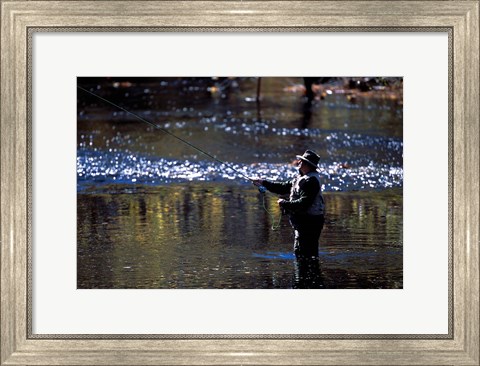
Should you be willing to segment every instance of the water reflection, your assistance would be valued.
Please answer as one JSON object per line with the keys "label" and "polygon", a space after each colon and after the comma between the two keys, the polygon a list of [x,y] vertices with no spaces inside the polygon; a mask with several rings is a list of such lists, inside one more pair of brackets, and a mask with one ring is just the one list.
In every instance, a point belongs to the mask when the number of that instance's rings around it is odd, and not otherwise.
{"label": "water reflection", "polygon": [[327,220],[320,242],[320,261],[295,261],[292,245],[292,231],[285,216],[278,231],[269,228],[279,214],[273,195],[268,196],[266,206],[273,214],[273,219],[263,208],[262,198],[256,189],[250,187],[208,183],[202,184],[180,184],[158,187],[104,186],[102,192],[78,194],[78,288],[365,288],[402,288],[402,203],[401,192],[339,193],[327,193],[328,211]]}
{"label": "water reflection", "polygon": [[312,121],[313,114],[311,104],[307,103],[305,103],[303,107],[303,114],[300,127],[302,129],[307,129],[310,125]]}
{"label": "water reflection", "polygon": [[312,258],[307,258],[297,258],[295,262],[295,276],[294,281],[293,288],[304,289],[317,289],[325,287],[324,283],[320,269],[319,258],[311,257]]}

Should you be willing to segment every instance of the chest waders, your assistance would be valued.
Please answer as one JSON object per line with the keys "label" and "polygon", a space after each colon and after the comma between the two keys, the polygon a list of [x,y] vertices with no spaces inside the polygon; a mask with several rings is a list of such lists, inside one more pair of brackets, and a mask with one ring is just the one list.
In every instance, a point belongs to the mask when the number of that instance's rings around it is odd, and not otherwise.
{"label": "chest waders", "polygon": [[310,172],[298,178],[293,182],[290,196],[290,200],[300,199],[300,186],[302,182],[308,178],[313,177],[319,182],[319,189],[311,206],[304,213],[292,213],[290,216],[290,222],[294,230],[295,239],[294,242],[294,251],[297,258],[301,258],[318,257],[318,244],[324,223],[324,217],[325,205],[323,196],[321,192],[321,186],[319,174],[316,172]]}

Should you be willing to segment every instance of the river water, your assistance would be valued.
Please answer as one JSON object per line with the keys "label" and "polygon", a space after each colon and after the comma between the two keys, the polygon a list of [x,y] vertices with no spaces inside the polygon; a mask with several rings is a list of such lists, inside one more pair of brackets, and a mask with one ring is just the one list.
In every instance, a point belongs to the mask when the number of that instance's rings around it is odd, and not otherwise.
{"label": "river water", "polygon": [[[144,121],[83,91],[78,91],[77,157],[77,288],[133,288],[162,289],[185,288],[403,288],[403,112],[400,88],[375,87],[374,91],[364,93],[344,88],[342,80],[332,80],[315,90],[325,97],[308,106],[302,96],[303,78],[261,78],[261,103],[255,102],[257,78],[218,79],[204,78],[190,79],[78,78],[78,84],[141,117]],[[273,194],[262,194],[242,176],[280,180],[290,179],[297,173],[293,162],[296,154],[302,154],[309,147],[321,155],[320,168],[327,208],[326,223],[320,241],[320,261],[313,263],[298,262],[292,253],[293,235],[286,216],[282,217]],[[162,128],[214,155],[225,164],[213,160],[161,130]]]}

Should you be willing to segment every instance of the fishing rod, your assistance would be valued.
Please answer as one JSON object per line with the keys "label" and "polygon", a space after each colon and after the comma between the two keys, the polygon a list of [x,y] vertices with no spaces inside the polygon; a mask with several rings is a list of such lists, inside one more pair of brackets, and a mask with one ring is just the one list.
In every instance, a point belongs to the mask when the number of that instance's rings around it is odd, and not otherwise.
{"label": "fishing rod", "polygon": [[[77,88],[117,108],[133,116],[139,120],[169,135],[187,145],[199,152],[216,161],[224,165],[235,172],[256,185],[256,181],[243,173],[234,168],[231,164],[225,162],[217,158],[211,154],[203,150],[184,139],[163,128],[152,122],[147,120],[139,115],[126,109],[107,99],[102,97],[101,96],[82,87],[77,85]],[[262,185],[258,186],[258,188],[261,193],[266,193],[267,189]]]}
{"label": "fishing rod", "polygon": [[77,85],[77,88],[91,95],[96,97],[101,100],[112,105],[121,110],[135,117],[141,121],[171,136],[194,149],[199,152],[220,163],[226,166],[230,169],[234,171],[248,180],[255,183],[255,180],[247,176],[233,167],[229,164],[219,159],[207,152],[201,149],[184,139],[172,133],[166,129],[159,126],[154,123],[147,120],[139,115],[124,108],[116,104],[109,100],[102,97],[97,94],[90,91],[82,87]]}

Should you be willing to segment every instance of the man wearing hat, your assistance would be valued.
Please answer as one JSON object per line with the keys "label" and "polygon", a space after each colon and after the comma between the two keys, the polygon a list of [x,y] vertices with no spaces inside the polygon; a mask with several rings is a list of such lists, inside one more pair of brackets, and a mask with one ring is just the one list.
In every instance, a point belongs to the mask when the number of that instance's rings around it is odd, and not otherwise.
{"label": "man wearing hat", "polygon": [[258,186],[262,185],[271,192],[282,195],[289,194],[289,200],[279,199],[277,204],[289,215],[291,224],[295,233],[294,251],[297,258],[305,258],[318,257],[318,242],[324,223],[324,217],[325,205],[321,190],[320,176],[317,170],[320,158],[314,151],[308,150],[301,156],[297,155],[299,162],[299,175],[289,182],[272,182],[265,180],[257,180],[253,183]]}

